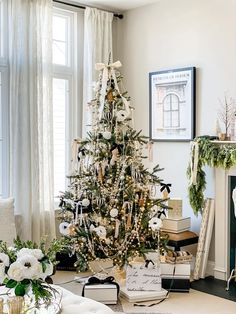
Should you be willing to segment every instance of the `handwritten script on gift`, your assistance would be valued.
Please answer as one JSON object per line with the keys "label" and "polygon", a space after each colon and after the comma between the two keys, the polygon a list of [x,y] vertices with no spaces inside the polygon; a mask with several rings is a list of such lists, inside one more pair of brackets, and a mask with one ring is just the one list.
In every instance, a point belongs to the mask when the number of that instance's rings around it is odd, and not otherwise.
{"label": "handwritten script on gift", "polygon": [[142,264],[133,264],[132,266],[130,265],[127,266],[126,275],[126,286],[127,290],[132,291],[161,291],[161,278],[160,267],[156,266],[152,266],[146,267]]}

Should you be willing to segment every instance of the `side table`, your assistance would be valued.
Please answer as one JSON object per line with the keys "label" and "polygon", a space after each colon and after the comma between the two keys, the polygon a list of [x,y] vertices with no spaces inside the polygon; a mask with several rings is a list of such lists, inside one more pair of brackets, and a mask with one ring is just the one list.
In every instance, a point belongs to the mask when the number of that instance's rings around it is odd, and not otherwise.
{"label": "side table", "polygon": [[177,233],[165,232],[169,235],[169,239],[167,245],[173,247],[174,247],[175,251],[179,251],[181,247],[183,247],[189,245],[198,243],[198,238],[199,238],[197,234],[191,231],[183,231],[185,232]]}

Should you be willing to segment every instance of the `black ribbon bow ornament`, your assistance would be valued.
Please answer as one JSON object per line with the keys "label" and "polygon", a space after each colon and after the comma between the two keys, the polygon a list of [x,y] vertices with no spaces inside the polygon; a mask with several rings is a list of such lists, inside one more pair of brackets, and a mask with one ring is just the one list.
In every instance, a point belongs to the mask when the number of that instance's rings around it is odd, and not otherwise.
{"label": "black ribbon bow ornament", "polygon": [[171,184],[167,183],[169,184],[161,183],[160,182],[161,187],[160,192],[162,192],[166,189],[167,192],[170,193],[170,190]]}
{"label": "black ribbon bow ornament", "polygon": [[158,210],[157,216],[159,219],[163,219],[167,216],[166,215],[165,209],[161,209],[163,210]]}
{"label": "black ribbon bow ornament", "polygon": [[120,289],[119,284],[114,281],[116,279],[112,276],[110,276],[104,279],[100,279],[94,276],[93,276],[89,278],[87,283],[85,284],[84,284],[82,292],[82,296],[84,296],[84,291],[86,286],[100,284],[111,284],[116,286],[117,288],[117,296],[119,295],[119,291]]}

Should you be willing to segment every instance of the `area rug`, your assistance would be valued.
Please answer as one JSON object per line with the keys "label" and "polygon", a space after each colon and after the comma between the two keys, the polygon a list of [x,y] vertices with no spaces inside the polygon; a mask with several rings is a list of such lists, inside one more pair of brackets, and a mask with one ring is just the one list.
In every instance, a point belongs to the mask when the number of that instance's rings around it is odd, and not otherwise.
{"label": "area rug", "polygon": [[[224,313],[231,314],[235,314],[236,308],[236,303],[222,298],[210,295],[196,290],[190,289],[190,293],[170,293],[169,298],[157,305],[150,307],[137,307],[132,304],[121,298],[121,302],[123,311],[118,308],[112,310],[118,314],[200,314],[220,314]],[[147,305],[151,303],[150,301],[146,303],[141,303]]]}

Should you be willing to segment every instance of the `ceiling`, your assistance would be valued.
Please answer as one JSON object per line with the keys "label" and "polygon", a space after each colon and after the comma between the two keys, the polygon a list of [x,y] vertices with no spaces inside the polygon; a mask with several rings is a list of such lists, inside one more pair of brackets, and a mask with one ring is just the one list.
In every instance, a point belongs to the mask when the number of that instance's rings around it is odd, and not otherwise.
{"label": "ceiling", "polygon": [[74,0],[70,2],[78,3],[84,5],[92,6],[105,9],[117,11],[119,12],[128,10],[136,8],[142,6],[158,2],[159,0],[87,0]]}

